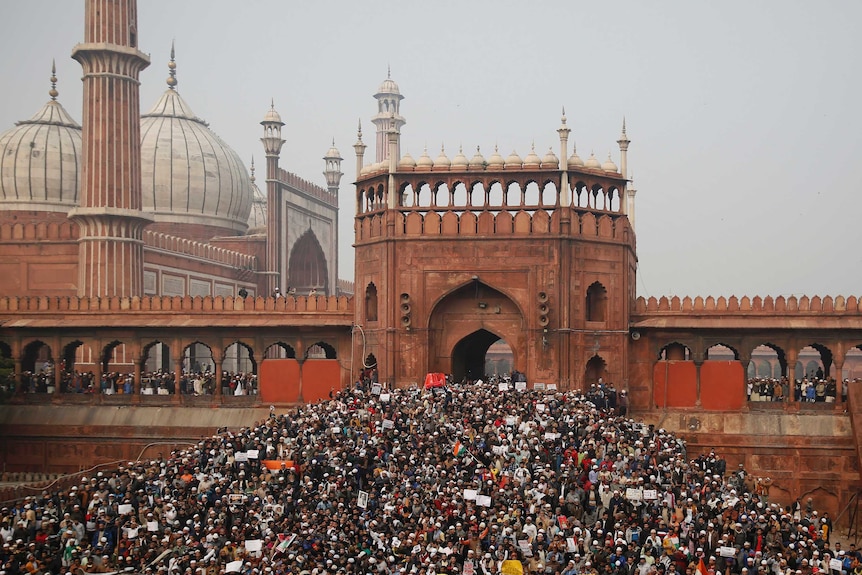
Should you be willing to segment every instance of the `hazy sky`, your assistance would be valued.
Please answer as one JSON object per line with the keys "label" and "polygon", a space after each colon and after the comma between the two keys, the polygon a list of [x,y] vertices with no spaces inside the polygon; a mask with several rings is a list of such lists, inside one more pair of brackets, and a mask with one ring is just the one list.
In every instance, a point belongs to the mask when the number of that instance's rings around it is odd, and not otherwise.
{"label": "hazy sky", "polygon": [[[637,188],[636,227],[639,258],[638,295],[862,295],[862,198],[862,123],[859,119],[862,2],[740,2],[503,2],[291,2],[272,0],[208,1],[145,0],[139,1],[139,44],[153,62],[142,74],[141,103],[146,112],[165,88],[171,39],[176,40],[179,92],[195,112],[245,159],[263,165],[260,122],[272,98],[285,123],[281,167],[324,185],[322,157],[333,138],[342,155],[340,277],[353,278],[352,229],[356,125],[361,117],[369,156],[374,157],[374,94],[389,67],[404,96],[402,150],[418,157],[426,143],[433,158],[443,142],[451,159],[462,144],[468,158],[479,144],[487,158],[497,143],[502,154],[527,154],[533,141],[540,156],[552,145],[557,152],[561,106],[565,106],[580,156],[620,159],[616,142],[624,114],[630,139],[629,167]],[[30,0],[0,4],[0,75],[0,132],[35,113],[48,98],[51,58],[57,59],[61,103],[81,122],[81,67],[69,57],[74,45],[83,40],[83,0]]]}

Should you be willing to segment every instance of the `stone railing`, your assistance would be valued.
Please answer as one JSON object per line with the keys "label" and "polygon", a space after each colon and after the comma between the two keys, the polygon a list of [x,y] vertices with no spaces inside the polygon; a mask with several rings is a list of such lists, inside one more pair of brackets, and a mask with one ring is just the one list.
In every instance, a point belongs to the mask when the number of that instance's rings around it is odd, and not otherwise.
{"label": "stone railing", "polygon": [[[525,236],[532,235],[553,235],[562,233],[561,220],[563,209],[557,208],[552,210],[538,209],[532,212],[524,210],[510,211],[504,210],[497,212],[487,210],[458,212],[447,208],[429,209],[400,209],[396,222],[395,234],[401,236],[470,236],[503,235]],[[633,235],[629,233],[630,227],[625,219],[614,213],[597,213],[567,207],[571,215],[569,235],[604,239],[616,242],[633,242]],[[356,238],[360,241],[384,236],[386,212],[357,215]]]}
{"label": "stone railing", "polygon": [[862,314],[862,299],[852,296],[800,297],[792,296],[764,297],[756,296],[752,298],[745,296],[738,298],[734,296],[716,298],[712,296],[691,298],[687,296],[683,298],[676,296],[670,297],[664,296],[660,298],[651,297],[647,299],[639,297],[636,303],[636,314],[675,313],[698,313],[717,314],[743,312],[749,313],[780,314],[829,314],[858,315]]}
{"label": "stone railing", "polygon": [[145,230],[143,239],[146,247],[194,257],[240,269],[254,270],[256,258],[250,255],[222,248],[206,243],[178,237],[162,233]]}
{"label": "stone railing", "polygon": [[26,296],[20,297],[10,296],[0,297],[0,314],[12,312],[102,312],[137,311],[184,312],[229,312],[242,313],[246,312],[321,313],[334,313],[341,314],[352,313],[353,299],[345,296],[337,296],[255,297],[190,296],[148,296],[127,298],[113,297],[50,297],[46,296],[32,297]]}

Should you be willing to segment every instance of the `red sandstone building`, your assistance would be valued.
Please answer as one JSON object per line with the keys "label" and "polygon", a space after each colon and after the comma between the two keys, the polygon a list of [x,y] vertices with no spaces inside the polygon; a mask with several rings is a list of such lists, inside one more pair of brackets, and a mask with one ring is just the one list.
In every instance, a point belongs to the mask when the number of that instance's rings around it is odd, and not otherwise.
{"label": "red sandstone building", "polygon": [[[626,391],[631,414],[685,435],[692,453],[715,447],[733,463],[744,462],[755,475],[771,476],[777,501],[812,496],[825,510],[840,511],[859,485],[859,389],[850,381],[845,399],[840,380],[857,372],[862,341],[862,308],[857,297],[636,298],[635,191],[627,177],[628,138],[624,127],[618,140],[621,165],[571,153],[565,113],[548,153],[500,154],[401,155],[402,99],[399,87],[388,77],[377,91],[375,162],[366,164],[361,129],[355,145],[355,294],[335,277],[340,153],[333,147],[325,156],[326,189],[279,169],[282,118],[272,108],[262,121],[267,192],[256,193],[254,176],[178,95],[173,56],[167,91],[149,112],[140,116],[136,74],[150,62],[138,49],[134,0],[88,0],[84,41],[73,53],[84,69],[84,108],[82,128],[58,103],[55,89],[42,111],[0,136],[0,354],[11,362],[17,387],[0,411],[5,469],[76,470],[81,463],[133,458],[164,437],[193,439],[224,425],[241,425],[266,414],[269,405],[321,399],[352,381],[363,368],[376,368],[381,381],[394,386],[417,385],[430,370],[451,373],[457,378],[481,376],[491,346],[502,340],[511,351],[512,365],[532,382],[556,383],[560,389],[583,389],[603,378]],[[801,402],[791,390],[782,401],[752,401],[747,375],[837,378],[836,391],[821,401]],[[255,393],[236,394],[219,372],[255,372]],[[64,383],[78,370],[93,371],[95,393],[71,393]],[[199,151],[178,159],[175,127],[197,135]],[[207,393],[179,392],[201,370],[217,378]],[[119,371],[130,384],[121,393],[101,394],[100,381]],[[52,383],[36,393],[22,393],[24,372]],[[158,392],[152,393],[153,372],[161,370]]]}

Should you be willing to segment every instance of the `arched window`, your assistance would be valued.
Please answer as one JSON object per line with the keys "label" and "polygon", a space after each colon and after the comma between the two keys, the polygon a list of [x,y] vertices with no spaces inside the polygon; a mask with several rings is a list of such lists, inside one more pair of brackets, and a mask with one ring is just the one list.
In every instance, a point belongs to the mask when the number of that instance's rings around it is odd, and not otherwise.
{"label": "arched window", "polygon": [[595,322],[604,322],[607,318],[607,290],[600,282],[595,282],[588,287],[586,298],[586,321]]}
{"label": "arched window", "polygon": [[376,286],[373,282],[368,284],[365,294],[365,309],[366,321],[378,321],[378,295]]}

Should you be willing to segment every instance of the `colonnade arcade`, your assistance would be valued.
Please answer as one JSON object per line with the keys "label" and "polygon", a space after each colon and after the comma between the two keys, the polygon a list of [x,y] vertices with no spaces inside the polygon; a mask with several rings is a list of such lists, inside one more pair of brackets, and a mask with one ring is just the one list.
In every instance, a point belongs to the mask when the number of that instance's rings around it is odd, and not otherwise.
{"label": "colonnade arcade", "polygon": [[[793,403],[806,400],[798,396],[799,381],[835,380],[838,388],[828,401],[837,409],[843,410],[841,384],[844,379],[862,379],[862,335],[852,339],[836,338],[834,332],[829,336],[819,333],[794,332],[789,338],[786,334],[766,333],[747,333],[740,337],[702,336],[654,333],[648,337],[653,359],[651,372],[653,376],[652,401],[656,407],[687,407],[675,395],[679,388],[693,383],[694,404],[688,406],[706,409],[741,406],[748,400],[750,407],[768,407],[757,401]],[[774,396],[770,391],[768,399],[760,397],[756,390],[753,399],[749,383],[750,379],[779,382],[785,377],[791,392],[786,396]],[[705,399],[709,398],[724,397],[715,404]],[[717,385],[721,390],[705,388]],[[719,364],[733,369],[719,369]],[[798,393],[792,392],[795,384]],[[704,373],[708,368],[709,376]]]}
{"label": "colonnade arcade", "polygon": [[52,336],[33,334],[0,340],[0,358],[13,365],[13,379],[22,383],[24,375],[39,374],[49,377],[57,392],[61,391],[61,382],[69,381],[71,374],[88,373],[98,392],[98,385],[104,374],[115,373],[133,377],[133,393],[137,396],[145,389],[148,378],[156,374],[163,380],[171,377],[170,395],[181,389],[180,384],[182,376],[200,373],[210,374],[216,382],[209,391],[219,397],[223,392],[221,377],[223,373],[250,375],[257,374],[261,363],[269,359],[292,359],[301,364],[308,360],[337,360],[343,369],[349,369],[350,336],[339,333],[345,330],[310,330],[306,333],[294,333],[287,337],[252,335],[248,337],[237,337],[237,328],[229,328],[230,336],[221,336],[215,327],[205,335],[189,332],[181,335],[153,332],[139,335],[102,329],[99,338],[83,337],[79,334],[56,335],[57,330],[52,330]]}

